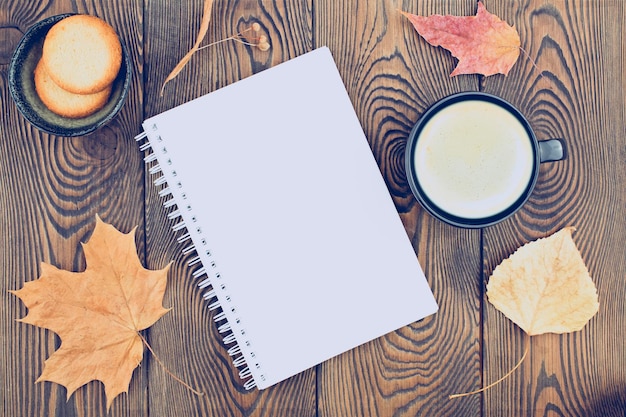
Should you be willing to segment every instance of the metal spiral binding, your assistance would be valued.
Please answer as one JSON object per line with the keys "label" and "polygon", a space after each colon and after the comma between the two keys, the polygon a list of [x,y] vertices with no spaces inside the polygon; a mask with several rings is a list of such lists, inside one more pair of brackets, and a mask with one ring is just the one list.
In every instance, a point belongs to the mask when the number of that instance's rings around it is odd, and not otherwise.
{"label": "metal spiral binding", "polygon": [[[203,266],[194,244],[190,243],[182,249],[183,255],[197,254],[188,261],[188,267],[198,267],[192,273],[193,278],[202,280],[198,283],[198,287],[206,292],[201,296],[207,301],[209,310],[215,312],[214,321],[218,327],[218,333],[222,335],[223,343],[227,346],[232,345],[227,351],[234,365],[239,371],[239,377],[245,381],[244,388],[249,391],[258,385],[252,376],[252,372],[246,361],[230,324],[227,320],[226,314],[222,309],[205,266]],[[162,187],[158,192],[159,197],[167,199],[163,203],[164,208],[172,210],[166,215],[170,221],[178,221],[172,227],[173,231],[183,233],[177,239],[178,244],[182,244],[191,240],[191,235],[187,230],[187,226],[182,217],[181,209],[177,207],[177,204],[172,196],[172,192],[162,171],[162,167],[157,161],[157,155],[152,150],[152,145],[150,141],[146,141],[139,146],[140,151],[146,153],[144,160],[150,175],[158,177],[152,181],[157,188]],[[138,144],[148,137],[145,131],[134,138]],[[216,264],[212,262],[210,267],[215,268]],[[155,131],[156,126],[152,126]]]}

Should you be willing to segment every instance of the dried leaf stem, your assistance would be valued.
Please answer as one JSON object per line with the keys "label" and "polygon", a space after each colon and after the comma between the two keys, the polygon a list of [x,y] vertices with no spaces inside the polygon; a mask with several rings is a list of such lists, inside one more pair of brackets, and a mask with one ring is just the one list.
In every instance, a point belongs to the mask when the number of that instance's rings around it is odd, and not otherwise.
{"label": "dried leaf stem", "polygon": [[177,76],[191,58],[193,54],[197,51],[207,32],[211,17],[213,4],[214,0],[205,0],[204,5],[203,15],[196,41],[190,50],[179,62],[166,78],[161,88],[160,96],[163,96],[164,88],[166,84]]}
{"label": "dried leaf stem", "polygon": [[157,362],[164,370],[170,376],[175,380],[195,394],[203,397],[204,393],[195,389],[178,377],[168,370],[164,363],[161,361],[144,337],[140,332],[137,332],[143,343],[150,352]]}
{"label": "dried leaf stem", "polygon": [[520,46],[519,48],[520,50],[523,54],[531,63],[535,69],[539,74],[540,77],[543,77],[543,74],[536,63],[525,49]]}
{"label": "dried leaf stem", "polygon": [[449,395],[449,399],[453,399],[472,395],[483,392],[495,386],[507,378],[520,367],[529,352],[530,344],[530,337],[527,337],[527,341],[525,350],[523,355],[516,365],[506,374],[502,377],[496,381],[484,387],[474,391],[463,393]]}

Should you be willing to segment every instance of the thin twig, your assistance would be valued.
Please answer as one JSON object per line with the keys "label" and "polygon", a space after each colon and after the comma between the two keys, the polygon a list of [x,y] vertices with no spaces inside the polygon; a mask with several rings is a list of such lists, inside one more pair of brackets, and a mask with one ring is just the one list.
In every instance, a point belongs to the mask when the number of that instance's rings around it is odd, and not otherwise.
{"label": "thin twig", "polygon": [[257,46],[257,44],[255,44],[245,41],[241,39],[240,38],[243,32],[242,32],[224,39],[219,40],[202,46],[196,49],[196,52],[201,50],[230,40],[238,42],[245,45],[252,46]]}

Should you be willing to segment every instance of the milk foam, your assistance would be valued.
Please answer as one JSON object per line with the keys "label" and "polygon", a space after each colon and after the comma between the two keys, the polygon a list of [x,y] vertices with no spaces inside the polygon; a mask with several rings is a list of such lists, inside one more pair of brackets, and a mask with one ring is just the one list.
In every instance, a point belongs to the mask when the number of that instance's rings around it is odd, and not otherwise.
{"label": "milk foam", "polygon": [[457,102],[442,109],[425,124],[416,145],[414,163],[418,183],[433,203],[445,211],[456,216],[474,219],[488,217],[499,213],[511,206],[524,192],[532,177],[534,155],[531,139],[521,122],[504,108],[490,102],[479,100]]}

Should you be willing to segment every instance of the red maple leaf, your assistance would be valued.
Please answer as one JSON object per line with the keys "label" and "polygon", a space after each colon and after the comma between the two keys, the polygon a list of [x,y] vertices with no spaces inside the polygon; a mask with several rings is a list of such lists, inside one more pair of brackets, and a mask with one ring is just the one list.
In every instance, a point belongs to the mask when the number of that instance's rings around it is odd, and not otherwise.
{"label": "red maple leaf", "polygon": [[487,76],[499,73],[506,75],[515,63],[520,54],[521,41],[518,32],[512,27],[495,15],[488,12],[482,2],[478,1],[477,15],[473,16],[434,15],[425,17],[402,12],[410,21],[418,33],[429,43],[434,46],[440,46],[450,51],[459,61],[451,76],[479,73]]}

